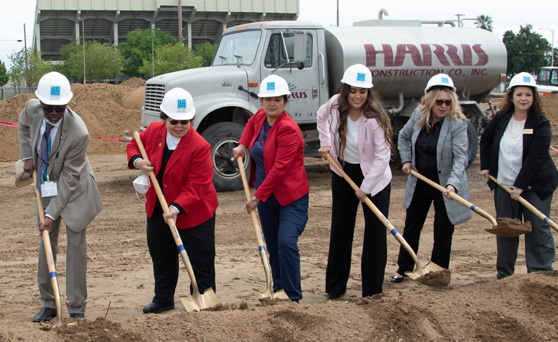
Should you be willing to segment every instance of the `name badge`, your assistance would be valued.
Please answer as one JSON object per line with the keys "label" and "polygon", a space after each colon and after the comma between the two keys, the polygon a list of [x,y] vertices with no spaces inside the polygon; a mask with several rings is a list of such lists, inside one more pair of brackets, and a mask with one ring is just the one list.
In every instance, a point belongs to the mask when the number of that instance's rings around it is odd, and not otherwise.
{"label": "name badge", "polygon": [[43,198],[52,197],[57,196],[57,182],[49,181],[42,183],[41,186],[41,194]]}
{"label": "name badge", "polygon": [[533,129],[524,129],[523,132],[523,134],[533,134]]}

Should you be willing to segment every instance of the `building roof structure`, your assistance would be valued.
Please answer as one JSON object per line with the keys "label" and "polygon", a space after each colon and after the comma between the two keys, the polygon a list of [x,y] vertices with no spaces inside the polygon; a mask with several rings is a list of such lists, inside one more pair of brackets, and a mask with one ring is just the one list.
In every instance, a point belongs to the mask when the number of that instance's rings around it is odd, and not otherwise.
{"label": "building roof structure", "polygon": [[[116,46],[125,40],[128,32],[137,29],[149,29],[156,28],[168,31],[178,39],[179,26],[182,26],[182,40],[190,47],[203,42],[217,43],[226,27],[259,21],[284,20],[296,20],[299,13],[299,0],[37,0],[37,4],[33,34],[33,48],[41,52],[43,59],[60,60],[60,48],[75,39],[111,43]],[[182,25],[179,24],[179,13],[177,9],[180,1],[182,6]]]}

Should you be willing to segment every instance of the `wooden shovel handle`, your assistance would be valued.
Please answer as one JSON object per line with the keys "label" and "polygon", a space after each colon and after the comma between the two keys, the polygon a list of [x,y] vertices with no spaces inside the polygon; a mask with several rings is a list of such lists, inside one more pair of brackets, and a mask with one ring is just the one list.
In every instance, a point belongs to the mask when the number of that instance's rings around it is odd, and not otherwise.
{"label": "wooden shovel handle", "polygon": [[[518,201],[546,223],[555,230],[558,231],[558,226],[550,219],[531,204],[521,196],[518,196]],[[489,175],[489,178],[510,194],[512,193],[512,190],[508,187],[504,185],[498,183],[497,179],[491,175]]]}
{"label": "wooden shovel handle", "polygon": [[[425,274],[424,270],[421,266],[415,253],[411,247],[402,236],[388,220],[366,195],[364,202],[382,222],[388,230],[405,249],[409,253],[413,259],[417,267],[418,271],[421,275]],[[327,160],[331,163],[347,182],[356,192],[359,188],[353,180],[345,173],[343,169],[331,156],[332,155],[327,154]]]}
{"label": "wooden shovel handle", "polygon": [[[55,326],[61,326],[63,322],[62,321],[62,312],[60,294],[52,249],[48,230],[44,229],[42,233],[42,238],[46,256],[46,260],[48,267],[49,275],[51,280],[51,284],[53,291],[57,313],[57,323],[55,323]],[[33,170],[33,183],[37,204],[40,225],[43,225],[45,221],[45,214],[43,205],[42,200],[42,196],[40,192],[36,187],[37,181],[37,175],[36,170]]]}
{"label": "wooden shovel handle", "polygon": [[[450,192],[449,195],[452,199],[467,207],[476,213],[482,216],[487,219],[491,222],[493,226],[497,226],[497,221],[490,215],[483,210],[466,200],[460,196],[453,192]],[[446,191],[446,188],[422,175],[415,170],[411,169],[411,175],[415,176],[423,181],[428,184],[442,192],[442,193]]]}

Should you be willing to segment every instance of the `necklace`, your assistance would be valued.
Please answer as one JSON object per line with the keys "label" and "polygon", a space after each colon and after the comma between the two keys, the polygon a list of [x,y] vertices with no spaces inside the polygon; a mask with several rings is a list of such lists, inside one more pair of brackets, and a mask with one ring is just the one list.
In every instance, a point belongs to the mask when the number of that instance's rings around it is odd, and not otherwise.
{"label": "necklace", "polygon": [[515,139],[522,135],[523,130],[524,126],[525,120],[521,121],[517,121],[517,125],[516,122],[516,120],[512,117],[511,121],[510,132],[509,132],[513,140],[514,139]]}

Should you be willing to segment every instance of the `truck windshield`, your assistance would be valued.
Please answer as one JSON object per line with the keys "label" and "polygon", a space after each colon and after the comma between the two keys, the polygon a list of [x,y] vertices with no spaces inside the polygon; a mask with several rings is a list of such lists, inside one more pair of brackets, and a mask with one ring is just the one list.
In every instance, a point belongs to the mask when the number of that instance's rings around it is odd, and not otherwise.
{"label": "truck windshield", "polygon": [[248,65],[252,64],[255,58],[259,42],[260,42],[261,32],[259,29],[254,31],[244,31],[223,36],[221,40],[213,61],[213,66],[224,65]]}

